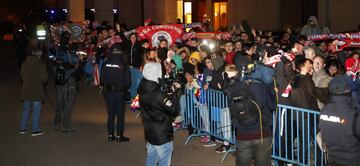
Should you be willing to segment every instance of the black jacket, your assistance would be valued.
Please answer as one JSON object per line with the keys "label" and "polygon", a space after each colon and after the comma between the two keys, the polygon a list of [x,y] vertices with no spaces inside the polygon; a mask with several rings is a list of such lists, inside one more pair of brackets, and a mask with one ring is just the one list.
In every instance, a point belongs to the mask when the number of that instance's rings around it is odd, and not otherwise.
{"label": "black jacket", "polygon": [[293,106],[312,110],[319,111],[319,110],[316,99],[320,100],[321,102],[325,103],[327,102],[328,90],[327,88],[321,88],[315,87],[315,85],[312,79],[312,75],[301,75],[299,74],[295,77],[293,85],[292,83],[292,89],[289,96],[293,105]]}
{"label": "black jacket", "polygon": [[295,75],[295,71],[292,68],[292,63],[280,62],[276,64],[275,69],[275,76],[276,84],[278,91],[278,99],[279,99],[278,103],[280,104],[289,105],[293,105],[291,102],[290,97],[282,97],[281,95],[285,90],[289,83],[291,83],[293,80]]}
{"label": "black jacket", "polygon": [[143,55],[142,48],[139,42],[134,43],[134,45],[129,41],[127,42],[126,42],[124,47],[125,53],[125,60],[127,64],[137,68],[141,68],[140,67],[143,63]]}
{"label": "black jacket", "polygon": [[150,81],[144,78],[143,78],[139,85],[138,92],[140,99],[140,106],[146,141],[153,145],[161,145],[169,142],[173,140],[173,129],[172,125],[173,119],[178,115],[179,111],[179,103],[177,97],[171,97],[167,96],[161,91],[160,86],[156,82]]}
{"label": "black jacket", "polygon": [[[320,122],[319,127],[322,134],[322,138],[325,143],[327,150],[329,154],[329,159],[332,161],[342,165],[352,165],[355,163],[360,164],[360,140],[353,136],[353,120],[355,111],[357,111],[352,100],[351,96],[331,96],[329,103],[325,105],[321,112]],[[357,127],[357,132],[359,136],[360,130],[360,120],[358,116]],[[338,117],[340,121],[337,121]]]}

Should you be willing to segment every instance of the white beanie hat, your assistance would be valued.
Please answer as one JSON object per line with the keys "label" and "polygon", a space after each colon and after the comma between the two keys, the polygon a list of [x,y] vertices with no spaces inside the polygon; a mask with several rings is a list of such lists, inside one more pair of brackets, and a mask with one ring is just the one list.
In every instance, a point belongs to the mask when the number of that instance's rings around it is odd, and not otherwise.
{"label": "white beanie hat", "polygon": [[162,68],[160,63],[153,62],[149,62],[144,65],[143,73],[142,71],[142,73],[144,78],[148,80],[153,81],[157,83],[158,83],[158,79],[162,77]]}

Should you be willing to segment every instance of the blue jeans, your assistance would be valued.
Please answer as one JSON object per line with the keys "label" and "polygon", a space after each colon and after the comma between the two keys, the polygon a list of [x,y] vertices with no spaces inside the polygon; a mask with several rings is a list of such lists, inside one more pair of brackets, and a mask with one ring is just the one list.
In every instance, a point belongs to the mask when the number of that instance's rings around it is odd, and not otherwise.
{"label": "blue jeans", "polygon": [[39,127],[40,116],[41,110],[41,101],[31,101],[25,100],[24,103],[23,112],[21,121],[20,130],[26,130],[27,128],[27,122],[29,115],[31,109],[32,111],[32,132],[35,132],[40,130]]}
{"label": "blue jeans", "polygon": [[143,76],[142,75],[141,71],[138,69],[134,67],[132,67],[130,68],[131,76],[131,84],[132,82],[130,89],[131,97],[134,98],[137,94],[137,90]]}
{"label": "blue jeans", "polygon": [[157,166],[155,165],[162,166],[170,166],[173,149],[173,141],[158,146],[157,145],[153,145],[149,143],[146,144],[147,151],[146,166]]}

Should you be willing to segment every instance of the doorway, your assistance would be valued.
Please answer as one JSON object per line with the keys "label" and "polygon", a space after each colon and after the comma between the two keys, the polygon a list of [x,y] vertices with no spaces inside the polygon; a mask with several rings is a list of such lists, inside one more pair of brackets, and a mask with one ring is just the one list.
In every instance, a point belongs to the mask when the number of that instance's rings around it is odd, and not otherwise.
{"label": "doorway", "polygon": [[214,2],[213,5],[213,29],[214,31],[218,31],[220,29],[226,28],[228,25],[227,5],[227,2]]}

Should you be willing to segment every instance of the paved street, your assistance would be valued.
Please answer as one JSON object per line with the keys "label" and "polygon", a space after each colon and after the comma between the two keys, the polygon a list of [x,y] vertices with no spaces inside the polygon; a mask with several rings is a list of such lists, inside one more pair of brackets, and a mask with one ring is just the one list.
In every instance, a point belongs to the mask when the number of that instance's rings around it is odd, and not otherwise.
{"label": "paved street", "polygon": [[[121,166],[141,166],[145,164],[146,150],[142,125],[140,119],[135,119],[136,113],[129,111],[126,112],[126,124],[125,135],[132,139],[127,143],[107,143],[106,120],[106,112],[103,99],[98,93],[98,89],[85,86],[81,82],[81,93],[78,98],[76,106],[73,115],[73,126],[78,129],[78,132],[68,134],[52,130],[54,111],[48,99],[44,102],[41,118],[41,123],[40,128],[45,134],[37,137],[33,137],[29,134],[23,135],[19,135],[19,126],[22,108],[21,95],[21,85],[19,80],[15,54],[14,49],[9,43],[0,43],[0,75],[1,79],[0,84],[0,162],[0,166],[110,166],[114,165]],[[179,131],[175,134],[174,151],[172,162],[172,166],[203,166],[234,165],[235,161],[233,156],[229,156],[225,162],[221,163],[222,154],[215,153],[215,147],[209,148],[203,147],[199,142],[199,138],[193,139],[186,147],[184,143],[187,136],[187,131]],[[48,93],[52,101],[55,101],[54,83],[51,80],[47,87]]]}

